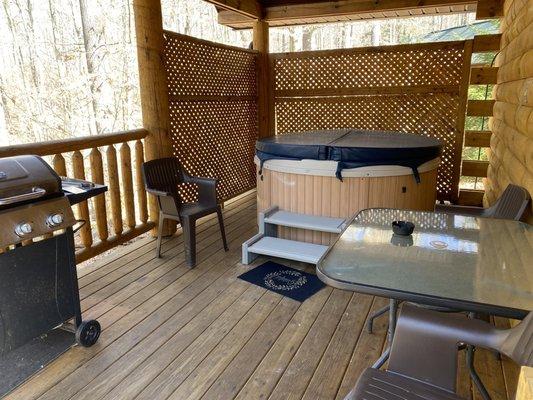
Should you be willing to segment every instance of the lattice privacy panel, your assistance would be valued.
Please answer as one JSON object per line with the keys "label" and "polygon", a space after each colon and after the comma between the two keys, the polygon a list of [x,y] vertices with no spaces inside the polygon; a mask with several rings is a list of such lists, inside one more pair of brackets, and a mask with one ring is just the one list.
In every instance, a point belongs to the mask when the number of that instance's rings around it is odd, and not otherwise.
{"label": "lattice privacy panel", "polygon": [[456,195],[460,171],[460,164],[463,129],[460,125],[461,106],[460,97],[465,56],[465,42],[436,43],[298,53],[271,55],[275,115],[274,120],[276,134],[280,134],[313,130],[350,128],[401,131],[420,134],[438,138],[444,143],[443,161],[438,173],[437,186],[439,199],[449,199]]}
{"label": "lattice privacy panel", "polygon": [[[174,152],[191,175],[219,178],[218,195],[223,201],[255,186],[255,166],[253,162],[255,142],[258,134],[256,52],[213,43],[165,31],[165,61],[169,91],[169,102],[171,129]],[[182,193],[186,200],[192,200],[195,196],[195,191],[189,187],[184,187]]]}

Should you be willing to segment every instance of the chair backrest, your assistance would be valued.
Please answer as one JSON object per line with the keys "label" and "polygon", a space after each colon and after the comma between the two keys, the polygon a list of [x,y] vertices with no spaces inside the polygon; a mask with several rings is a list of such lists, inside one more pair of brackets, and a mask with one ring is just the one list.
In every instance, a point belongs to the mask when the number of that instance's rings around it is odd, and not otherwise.
{"label": "chair backrest", "polygon": [[147,189],[151,189],[161,191],[173,192],[177,190],[177,186],[184,181],[183,168],[180,162],[175,157],[165,158],[157,159],[145,162],[142,166],[142,171],[145,184]]}
{"label": "chair backrest", "polygon": [[485,216],[493,218],[517,220],[520,220],[530,200],[530,196],[526,189],[516,185],[509,184],[495,204],[485,211]]}
{"label": "chair backrest", "polygon": [[152,160],[142,164],[142,173],[145,185],[147,191],[154,190],[162,192],[169,192],[171,196],[167,196],[157,195],[160,210],[166,214],[174,215],[178,215],[180,211],[183,202],[179,193],[178,185],[184,182],[184,170],[181,164],[176,158],[171,157]]}

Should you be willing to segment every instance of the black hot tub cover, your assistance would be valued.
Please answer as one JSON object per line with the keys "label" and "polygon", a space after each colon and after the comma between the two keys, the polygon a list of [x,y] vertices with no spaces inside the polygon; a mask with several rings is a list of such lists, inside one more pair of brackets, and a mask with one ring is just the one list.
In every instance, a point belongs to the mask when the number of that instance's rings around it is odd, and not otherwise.
{"label": "black hot tub cover", "polygon": [[411,168],[416,179],[419,183],[418,167],[426,162],[441,156],[442,152],[442,145],[437,139],[425,136],[399,132],[384,131],[346,130],[326,130],[282,135],[261,139],[256,142],[256,154],[260,161],[260,175],[264,161],[275,159],[300,160],[306,159],[338,161],[336,175],[342,181],[342,169],[382,165],[397,165]]}

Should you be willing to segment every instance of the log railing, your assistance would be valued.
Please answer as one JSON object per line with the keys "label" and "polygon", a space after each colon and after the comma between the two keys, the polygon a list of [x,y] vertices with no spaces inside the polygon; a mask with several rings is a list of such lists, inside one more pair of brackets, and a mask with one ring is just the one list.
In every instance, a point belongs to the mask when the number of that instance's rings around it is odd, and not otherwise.
{"label": "log railing", "polygon": [[135,130],[95,136],[74,138],[63,140],[0,147],[0,158],[19,155],[32,154],[43,156],[59,175],[89,180],[108,186],[108,192],[75,206],[76,217],[86,222],[79,232],[76,242],[77,247],[76,258],[79,263],[131,239],[151,229],[155,224],[148,219],[147,197],[142,180],[141,167],[144,160],[144,148],[143,139],[148,135],[148,131],[144,129]]}

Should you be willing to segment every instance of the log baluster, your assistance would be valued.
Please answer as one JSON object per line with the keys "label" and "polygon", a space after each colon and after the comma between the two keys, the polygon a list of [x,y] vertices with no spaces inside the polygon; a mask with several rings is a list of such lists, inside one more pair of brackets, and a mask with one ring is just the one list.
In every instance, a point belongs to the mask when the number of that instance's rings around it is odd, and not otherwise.
{"label": "log baluster", "polygon": [[122,212],[121,206],[120,189],[118,167],[116,151],[114,145],[109,145],[106,152],[108,169],[109,188],[110,201],[111,205],[113,226],[115,234],[120,236],[123,231]]}
{"label": "log baluster", "polygon": [[65,159],[62,154],[55,154],[52,160],[53,166],[53,168],[59,176],[67,176],[66,164]]}
{"label": "log baluster", "polygon": [[137,140],[135,144],[135,164],[136,186],[137,202],[139,211],[139,215],[140,221],[144,224],[148,221],[147,198],[143,179],[142,174],[142,165],[144,161],[144,151],[143,144],[141,140]]}
{"label": "log baluster", "polygon": [[[80,219],[84,220],[85,224],[83,226],[80,230],[80,236],[82,244],[85,248],[90,248],[93,243],[92,233],[90,219],[90,215],[87,200],[78,204],[77,208]],[[74,151],[72,155],[72,162],[73,168],[74,178],[79,179],[85,180],[85,172],[83,154],[79,151]]]}
{"label": "log baluster", "polygon": [[121,172],[123,195],[126,217],[126,224],[128,228],[132,229],[136,226],[135,215],[135,210],[134,201],[131,158],[131,151],[127,142],[124,142],[120,148]]}
{"label": "log baluster", "polygon": [[[97,228],[99,239],[102,241],[106,241],[109,235],[108,231],[106,205],[104,194],[96,196],[93,200]],[[94,183],[100,184],[104,184],[104,175],[102,155],[99,149],[96,147],[90,151],[90,160],[91,178]]]}

